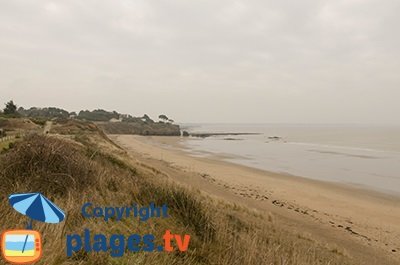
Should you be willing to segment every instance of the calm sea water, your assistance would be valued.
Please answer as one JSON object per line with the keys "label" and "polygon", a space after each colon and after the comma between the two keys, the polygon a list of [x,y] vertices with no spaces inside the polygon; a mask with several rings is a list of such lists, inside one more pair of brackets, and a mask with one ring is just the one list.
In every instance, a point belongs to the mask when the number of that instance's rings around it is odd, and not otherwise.
{"label": "calm sea water", "polygon": [[[400,127],[325,125],[283,125],[261,124],[257,125],[241,124],[183,124],[182,127],[190,132],[197,132],[216,133],[220,132],[247,133],[261,133],[257,135],[215,136],[204,138],[189,137],[183,142],[192,155],[197,156],[222,155],[227,161],[269,171],[284,173],[325,181],[337,182],[396,195],[400,195]],[[276,136],[280,139],[270,138]]]}

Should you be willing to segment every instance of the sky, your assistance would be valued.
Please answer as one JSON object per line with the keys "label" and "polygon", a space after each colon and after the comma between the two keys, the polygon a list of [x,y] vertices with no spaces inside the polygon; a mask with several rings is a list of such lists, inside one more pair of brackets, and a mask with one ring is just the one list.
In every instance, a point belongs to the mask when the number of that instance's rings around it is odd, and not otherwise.
{"label": "sky", "polygon": [[56,106],[72,111],[101,108],[139,116],[146,113],[153,117],[164,114],[179,122],[274,123],[313,123],[400,124],[400,36],[398,27],[400,23],[400,0],[304,0],[300,1],[244,0],[109,0],[79,0],[57,1],[23,0],[0,0],[0,104],[12,99],[20,106]]}

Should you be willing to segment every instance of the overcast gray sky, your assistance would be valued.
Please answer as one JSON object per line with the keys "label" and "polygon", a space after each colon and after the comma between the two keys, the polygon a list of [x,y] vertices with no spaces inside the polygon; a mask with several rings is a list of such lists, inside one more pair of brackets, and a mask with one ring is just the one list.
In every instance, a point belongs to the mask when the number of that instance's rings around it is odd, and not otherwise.
{"label": "overcast gray sky", "polygon": [[42,1],[34,0],[0,0],[0,103],[12,99],[22,106],[57,106],[72,110],[101,108],[139,115],[146,113],[154,117],[162,112],[180,122],[248,122],[317,123],[381,123],[400,124],[400,50],[399,17],[400,1],[380,0],[285,1],[221,0],[112,0],[108,1],[94,0]]}

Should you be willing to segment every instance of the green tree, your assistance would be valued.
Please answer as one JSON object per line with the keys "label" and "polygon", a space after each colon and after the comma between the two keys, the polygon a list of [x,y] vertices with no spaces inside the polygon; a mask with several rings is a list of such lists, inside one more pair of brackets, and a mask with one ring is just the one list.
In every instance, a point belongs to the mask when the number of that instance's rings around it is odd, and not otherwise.
{"label": "green tree", "polygon": [[115,111],[110,112],[102,109],[95,109],[97,110],[89,111],[87,110],[83,111],[83,110],[79,112],[78,117],[79,119],[83,119],[91,121],[108,121],[113,118],[118,119],[119,119],[120,114]]}
{"label": "green tree", "polygon": [[169,119],[166,115],[162,114],[158,116],[159,119],[163,121],[168,121],[168,119]]}
{"label": "green tree", "polygon": [[14,103],[13,100],[11,100],[5,104],[5,107],[3,111],[5,113],[3,114],[12,115],[17,113],[17,107]]}

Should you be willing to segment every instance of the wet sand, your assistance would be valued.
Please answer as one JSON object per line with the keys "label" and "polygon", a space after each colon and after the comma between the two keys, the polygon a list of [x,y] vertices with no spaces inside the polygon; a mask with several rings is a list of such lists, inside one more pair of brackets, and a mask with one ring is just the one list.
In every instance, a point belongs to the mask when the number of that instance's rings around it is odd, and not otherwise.
{"label": "wet sand", "polygon": [[190,156],[181,143],[185,139],[178,137],[150,137],[127,135],[110,135],[110,138],[130,153],[138,162],[155,168],[173,180],[202,191],[215,198],[242,205],[272,214],[281,225],[297,233],[305,233],[318,242],[335,246],[346,255],[350,256],[362,264],[400,264],[400,198],[375,192],[342,185],[312,180],[300,177],[274,173],[225,162],[218,156],[203,158]]}

